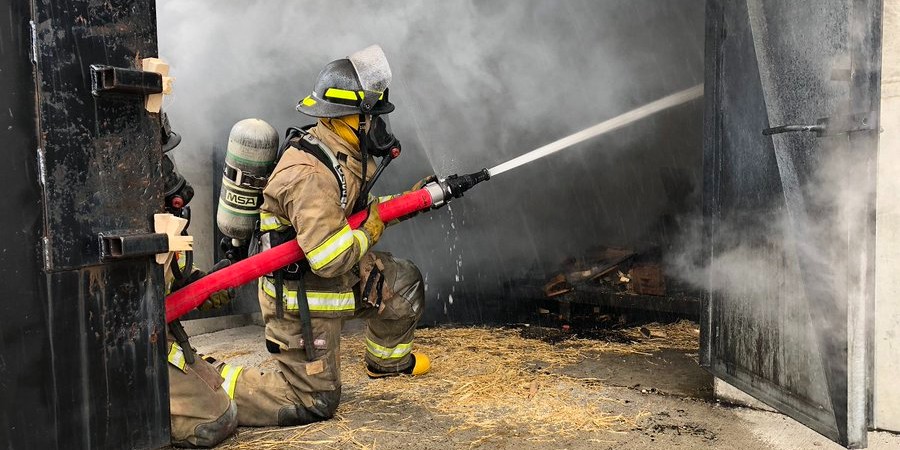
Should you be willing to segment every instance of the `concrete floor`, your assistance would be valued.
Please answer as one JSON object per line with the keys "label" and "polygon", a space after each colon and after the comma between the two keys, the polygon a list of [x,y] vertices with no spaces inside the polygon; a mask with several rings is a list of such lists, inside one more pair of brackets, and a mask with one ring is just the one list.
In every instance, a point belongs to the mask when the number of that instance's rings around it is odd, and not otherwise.
{"label": "concrete floor", "polygon": [[[387,397],[361,398],[358,386],[344,384],[343,401],[372,405],[344,414],[340,408],[336,420],[304,428],[241,428],[236,436],[224,442],[220,448],[323,448],[508,449],[525,450],[550,448],[567,449],[635,449],[658,448],[761,450],[766,449],[838,449],[842,448],[782,414],[720,404],[712,399],[712,378],[696,364],[696,354],[664,349],[654,354],[594,355],[574,365],[561,369],[560,373],[578,379],[600,380],[601,388],[594,385],[580,393],[587,402],[600,397],[609,413],[630,417],[639,416],[633,427],[618,432],[590,433],[577,432],[558,436],[532,436],[526,429],[507,428],[490,430],[458,429],[460,424],[429,409],[428,398],[422,398],[420,402],[398,401]],[[197,336],[191,341],[200,351],[240,365],[271,367],[271,361],[263,346],[262,327],[246,326]],[[869,449],[900,449],[900,436],[879,432],[870,434]],[[350,359],[341,369],[345,372],[362,370],[361,355],[347,355]],[[360,333],[357,328],[344,333]],[[345,379],[365,379],[346,375]],[[380,382],[366,379],[362,383]]]}

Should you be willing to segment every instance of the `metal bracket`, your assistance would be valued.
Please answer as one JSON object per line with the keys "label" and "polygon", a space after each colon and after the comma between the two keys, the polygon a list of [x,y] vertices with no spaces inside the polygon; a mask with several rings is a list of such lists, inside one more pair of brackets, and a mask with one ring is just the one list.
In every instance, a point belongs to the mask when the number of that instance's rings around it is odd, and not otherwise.
{"label": "metal bracket", "polygon": [[763,129],[762,134],[767,136],[789,132],[815,132],[818,137],[829,136],[854,132],[875,130],[878,116],[876,112],[870,111],[871,112],[837,116],[829,118],[822,118],[817,120],[815,125],[785,125]]}
{"label": "metal bracket", "polygon": [[125,235],[100,233],[100,255],[102,260],[112,260],[123,259],[154,255],[161,253],[165,253],[169,251],[169,236],[163,233],[141,234]]}
{"label": "metal bracket", "polygon": [[97,97],[107,94],[120,94],[144,96],[163,92],[163,77],[160,73],[114,67],[105,65],[90,65],[91,72],[92,94]]}

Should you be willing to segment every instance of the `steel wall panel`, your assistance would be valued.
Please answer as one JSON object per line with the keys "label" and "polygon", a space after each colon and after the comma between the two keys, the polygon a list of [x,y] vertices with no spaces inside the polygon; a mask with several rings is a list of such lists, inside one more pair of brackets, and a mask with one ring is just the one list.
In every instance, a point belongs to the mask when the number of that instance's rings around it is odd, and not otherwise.
{"label": "steel wall panel", "polygon": [[[738,2],[708,1],[707,11],[706,121],[704,159],[704,207],[707,256],[712,271],[704,311],[701,361],[717,376],[790,415],[832,439],[849,446],[864,446],[867,414],[871,298],[874,267],[874,157],[877,146],[877,81],[879,77],[880,1],[832,0],[811,4],[774,0],[748,0]],[[808,132],[763,136],[762,129],[789,124],[814,124],[825,117],[830,121],[823,137]],[[841,120],[869,113],[867,122],[839,129]]]}

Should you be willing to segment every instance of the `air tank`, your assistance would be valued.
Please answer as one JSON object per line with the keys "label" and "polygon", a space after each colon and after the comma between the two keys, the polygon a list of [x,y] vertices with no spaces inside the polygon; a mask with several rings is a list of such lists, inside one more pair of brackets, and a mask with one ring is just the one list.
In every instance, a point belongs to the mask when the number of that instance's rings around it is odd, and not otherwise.
{"label": "air tank", "polygon": [[279,141],[278,133],[272,126],[263,120],[253,118],[242,120],[236,123],[229,134],[222,180],[222,184],[216,217],[218,228],[224,235],[234,240],[245,241],[251,237],[257,222],[262,201],[262,191],[269,175],[274,167]]}

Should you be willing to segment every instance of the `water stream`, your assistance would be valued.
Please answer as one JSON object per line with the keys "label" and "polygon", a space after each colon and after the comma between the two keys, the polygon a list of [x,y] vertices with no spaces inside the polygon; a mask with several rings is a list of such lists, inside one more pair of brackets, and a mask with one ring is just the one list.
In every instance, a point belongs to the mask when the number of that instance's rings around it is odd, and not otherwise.
{"label": "water stream", "polygon": [[664,110],[703,96],[703,85],[700,84],[659,99],[583,130],[538,148],[520,156],[489,169],[490,174],[493,177],[507,171],[570,147],[576,144],[620,128]]}

